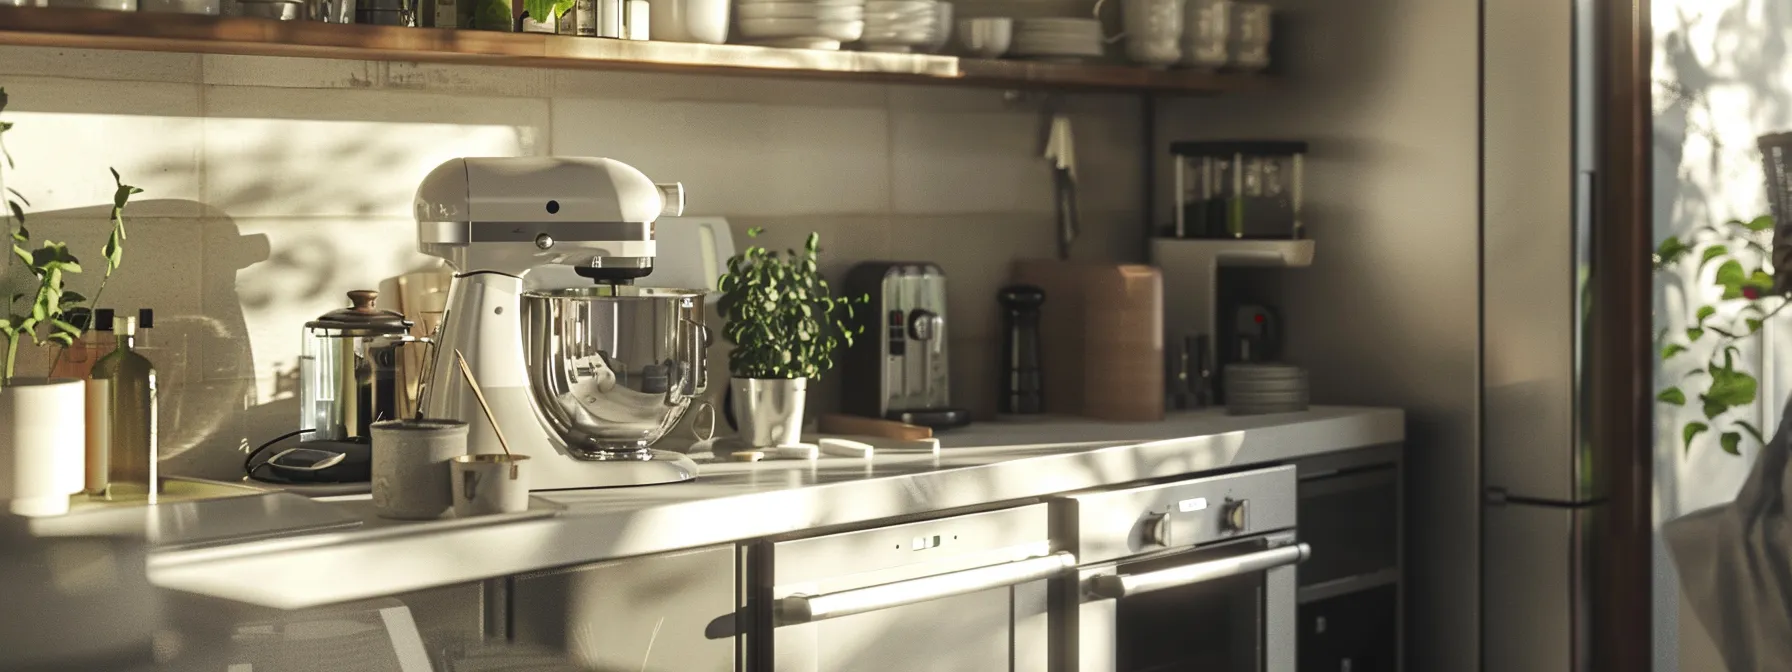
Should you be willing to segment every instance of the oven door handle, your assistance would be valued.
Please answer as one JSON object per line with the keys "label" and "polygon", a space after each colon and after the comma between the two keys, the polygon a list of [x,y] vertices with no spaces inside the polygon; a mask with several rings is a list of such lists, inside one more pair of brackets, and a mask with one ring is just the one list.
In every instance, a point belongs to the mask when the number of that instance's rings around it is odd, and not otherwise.
{"label": "oven door handle", "polygon": [[1019,584],[1052,577],[1066,572],[1076,566],[1074,553],[1058,552],[1049,555],[926,577],[818,595],[795,594],[775,601],[775,609],[778,626],[809,623]]}
{"label": "oven door handle", "polygon": [[1114,599],[1165,589],[1232,577],[1298,563],[1310,556],[1310,548],[1305,542],[1224,558],[1193,563],[1173,568],[1138,574],[1125,574],[1093,577],[1086,583],[1088,592],[1098,597]]}

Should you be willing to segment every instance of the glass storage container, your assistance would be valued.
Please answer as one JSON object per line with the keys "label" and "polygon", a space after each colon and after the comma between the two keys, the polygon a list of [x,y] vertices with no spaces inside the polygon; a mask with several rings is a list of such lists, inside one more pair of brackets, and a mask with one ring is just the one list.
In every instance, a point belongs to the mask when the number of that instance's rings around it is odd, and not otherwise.
{"label": "glass storage container", "polygon": [[1177,238],[1236,239],[1301,239],[1305,236],[1300,216],[1303,160],[1308,144],[1300,141],[1186,141],[1171,143],[1177,196],[1173,235]]}

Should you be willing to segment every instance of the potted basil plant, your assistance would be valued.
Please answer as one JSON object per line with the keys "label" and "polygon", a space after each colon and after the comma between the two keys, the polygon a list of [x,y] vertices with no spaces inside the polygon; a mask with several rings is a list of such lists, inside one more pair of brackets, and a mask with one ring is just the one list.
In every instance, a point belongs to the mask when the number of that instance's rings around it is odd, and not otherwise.
{"label": "potted basil plant", "polygon": [[[726,322],[723,334],[735,347],[729,357],[731,406],[742,440],[756,448],[800,443],[807,383],[833,367],[832,355],[837,348],[849,346],[862,329],[850,325],[854,303],[867,304],[869,296],[836,299],[818,269],[818,234],[810,233],[802,250],[788,250],[784,256],[754,244],[728,260],[727,269],[718,282],[722,297],[716,307]],[[755,226],[746,233],[750,239],[759,236],[764,230]]]}
{"label": "potted basil plant", "polygon": [[[46,240],[33,250],[26,222],[25,198],[0,182],[0,193],[7,209],[0,216],[9,250],[0,269],[0,284],[7,280],[12,260],[18,260],[29,273],[28,285],[22,288],[3,287],[0,308],[0,476],[0,500],[7,500],[12,513],[30,516],[60,515],[67,512],[70,495],[84,490],[86,465],[85,429],[88,391],[86,381],[75,378],[24,377],[16,375],[21,346],[28,342],[42,348],[59,347],[56,356],[79,339],[90,325],[91,300],[66,286],[74,275],[82,273],[81,263],[64,243]],[[117,187],[111,214],[112,231],[103,250],[106,270],[93,299],[97,300],[122,259],[124,232],[123,210],[130,197],[142,190],[123,183],[115,170],[112,174]],[[0,178],[15,165],[4,147],[4,133],[14,125],[0,120]],[[0,112],[8,102],[4,89],[0,89]]]}

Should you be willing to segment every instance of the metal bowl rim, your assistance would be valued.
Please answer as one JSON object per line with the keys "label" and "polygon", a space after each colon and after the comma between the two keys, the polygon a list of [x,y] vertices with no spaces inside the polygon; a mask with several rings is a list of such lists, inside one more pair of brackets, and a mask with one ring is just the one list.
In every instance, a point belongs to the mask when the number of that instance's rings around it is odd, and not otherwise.
{"label": "metal bowl rim", "polygon": [[695,289],[631,287],[632,294],[621,295],[597,293],[601,288],[569,288],[527,291],[522,294],[526,298],[538,299],[613,300],[635,300],[700,298],[708,294],[707,290]]}

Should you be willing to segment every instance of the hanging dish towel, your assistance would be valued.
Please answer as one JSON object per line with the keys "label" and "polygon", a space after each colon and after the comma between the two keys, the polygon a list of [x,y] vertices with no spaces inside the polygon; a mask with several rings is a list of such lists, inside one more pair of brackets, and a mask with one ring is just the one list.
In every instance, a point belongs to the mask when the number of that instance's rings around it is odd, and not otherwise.
{"label": "hanging dish towel", "polygon": [[1786,508],[1792,501],[1792,473],[1787,472],[1792,447],[1792,401],[1788,402],[1776,433],[1764,447],[1737,496],[1731,503],[1694,512],[1664,524],[1663,533],[1678,569],[1686,599],[1731,672],[1758,672],[1792,670],[1792,519]]}

